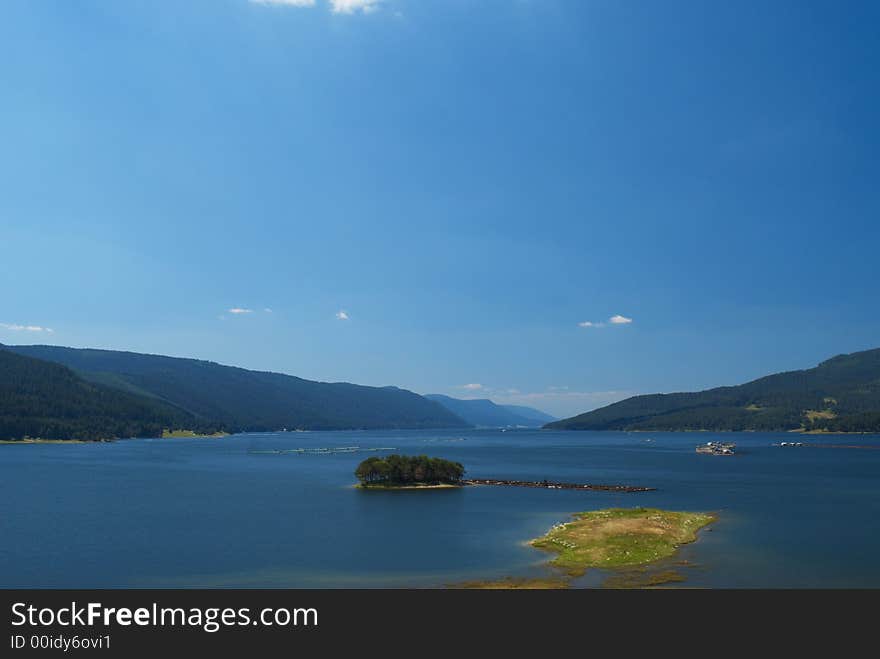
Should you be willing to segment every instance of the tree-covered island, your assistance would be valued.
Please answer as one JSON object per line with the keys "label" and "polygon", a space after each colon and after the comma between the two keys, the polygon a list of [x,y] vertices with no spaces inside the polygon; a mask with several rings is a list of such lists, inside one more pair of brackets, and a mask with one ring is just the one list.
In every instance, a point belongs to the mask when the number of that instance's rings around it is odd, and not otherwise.
{"label": "tree-covered island", "polygon": [[385,457],[373,456],[361,462],[355,470],[355,475],[360,482],[360,487],[382,489],[437,487],[460,487],[465,470],[461,463],[425,456],[408,456],[393,454]]}

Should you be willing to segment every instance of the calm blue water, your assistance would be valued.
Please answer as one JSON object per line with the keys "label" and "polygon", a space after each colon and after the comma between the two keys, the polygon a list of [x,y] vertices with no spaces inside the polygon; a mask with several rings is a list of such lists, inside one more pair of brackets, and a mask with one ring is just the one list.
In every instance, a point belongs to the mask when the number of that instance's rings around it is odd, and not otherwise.
{"label": "calm blue water", "polygon": [[[774,447],[793,435],[752,433],[723,435],[739,445],[735,457],[697,455],[693,447],[711,437],[703,434],[518,431],[395,431],[249,434],[214,440],[131,440],[105,444],[0,446],[0,587],[368,587],[435,586],[468,579],[542,574],[547,556],[523,544],[573,512],[615,506],[652,506],[670,509],[718,511],[720,521],[680,554],[696,566],[684,569],[688,586],[753,587],[880,587],[880,450]],[[354,466],[372,453],[313,455],[249,453],[256,450],[344,446],[393,447],[410,454],[424,453],[463,462],[469,476],[657,486],[658,492],[629,494],[488,487],[412,492],[362,492],[352,488]],[[821,444],[880,446],[880,435],[806,439]]]}

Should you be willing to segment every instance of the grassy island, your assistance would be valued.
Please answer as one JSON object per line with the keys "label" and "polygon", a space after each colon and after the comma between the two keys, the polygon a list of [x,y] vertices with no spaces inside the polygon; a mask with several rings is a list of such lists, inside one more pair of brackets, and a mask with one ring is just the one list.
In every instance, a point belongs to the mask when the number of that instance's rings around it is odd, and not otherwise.
{"label": "grassy island", "polygon": [[373,456],[361,462],[355,470],[355,474],[360,483],[360,487],[366,489],[410,489],[458,487],[462,485],[462,479],[465,470],[460,463],[426,456],[406,456],[394,454],[382,457]]}
{"label": "grassy island", "polygon": [[530,543],[534,547],[558,554],[550,563],[572,577],[582,576],[588,568],[614,569],[641,566],[672,556],[679,546],[697,540],[697,531],[715,520],[713,515],[706,513],[676,512],[645,508],[627,509],[622,508],[578,513],[574,521],[553,527],[548,533]]}
{"label": "grassy island", "polygon": [[619,588],[643,588],[684,581],[685,577],[671,567],[667,559],[674,555],[679,546],[695,541],[699,530],[715,520],[715,516],[707,513],[676,512],[645,508],[626,509],[618,508],[576,514],[573,521],[555,526],[545,535],[530,542],[530,546],[558,554],[549,564],[562,572],[540,578],[512,578],[451,584],[452,588],[485,589],[557,589],[568,588],[574,578],[582,576],[590,567],[612,571],[602,583],[602,587]]}

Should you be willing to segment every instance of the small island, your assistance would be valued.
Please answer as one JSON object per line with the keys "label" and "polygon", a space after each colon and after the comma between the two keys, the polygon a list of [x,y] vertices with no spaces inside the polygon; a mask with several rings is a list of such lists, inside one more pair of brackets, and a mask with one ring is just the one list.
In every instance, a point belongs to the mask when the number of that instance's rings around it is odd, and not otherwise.
{"label": "small island", "polygon": [[365,489],[403,489],[446,488],[461,487],[465,469],[460,463],[426,456],[408,456],[393,454],[385,457],[373,456],[361,462],[355,470],[355,475],[360,482],[358,487]]}
{"label": "small island", "polygon": [[649,587],[677,581],[684,581],[684,577],[674,570],[648,571],[649,566],[656,567],[675,554],[679,546],[696,541],[699,530],[715,521],[716,517],[710,513],[666,511],[648,508],[616,508],[575,514],[574,521],[555,525],[544,535],[528,543],[533,547],[555,553],[556,557],[549,562],[551,566],[561,571],[562,575],[536,579],[505,579],[494,581],[481,581],[453,584],[454,588],[500,589],[548,589],[567,588],[572,579],[583,576],[588,569],[595,568],[612,571],[602,586],[616,588]]}
{"label": "small island", "polygon": [[697,531],[715,520],[715,516],[709,513],[677,512],[646,508],[617,508],[576,514],[574,521],[556,525],[544,536],[531,541],[533,547],[558,554],[550,563],[572,577],[582,576],[588,568],[614,569],[641,566],[672,556],[680,545],[696,541]]}

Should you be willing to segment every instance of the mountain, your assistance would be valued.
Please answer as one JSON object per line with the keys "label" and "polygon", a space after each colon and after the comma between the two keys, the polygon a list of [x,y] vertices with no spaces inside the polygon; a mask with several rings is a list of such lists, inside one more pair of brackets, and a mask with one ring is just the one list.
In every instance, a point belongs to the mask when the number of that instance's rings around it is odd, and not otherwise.
{"label": "mountain", "polygon": [[127,352],[47,346],[7,346],[7,349],[26,356],[62,364],[90,383],[122,392],[163,402],[185,411],[203,423],[215,424],[228,431],[266,431],[284,429],[366,429],[467,427],[467,423],[439,404],[411,392],[394,387],[372,387],[343,383],[322,383],[276,373],[252,371],[206,361]]}
{"label": "mountain", "polygon": [[442,405],[452,413],[474,426],[491,427],[505,427],[512,426],[539,427],[546,423],[554,418],[537,410],[522,406],[505,406],[499,405],[488,399],[476,399],[472,400],[458,399],[438,394],[429,394],[425,397]]}
{"label": "mountain", "polygon": [[636,396],[611,405],[544,426],[553,429],[590,430],[793,430],[797,429],[860,432],[880,432],[880,349],[836,356],[810,369],[774,374],[742,385],[722,387],[694,393],[679,393]]}
{"label": "mountain", "polygon": [[87,382],[65,366],[13,353],[0,346],[0,440],[19,440],[27,437],[49,439],[80,439],[93,440],[137,436],[143,437],[161,436],[163,429],[187,428],[212,433],[216,428],[197,419],[192,415],[164,402]]}
{"label": "mountain", "polygon": [[531,421],[534,426],[541,426],[547,423],[556,421],[557,417],[552,416],[540,410],[531,407],[518,405],[499,405],[504,409],[525,419]]}

